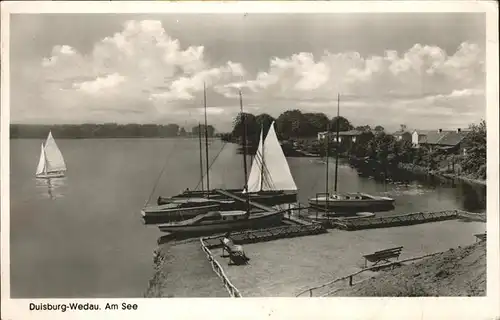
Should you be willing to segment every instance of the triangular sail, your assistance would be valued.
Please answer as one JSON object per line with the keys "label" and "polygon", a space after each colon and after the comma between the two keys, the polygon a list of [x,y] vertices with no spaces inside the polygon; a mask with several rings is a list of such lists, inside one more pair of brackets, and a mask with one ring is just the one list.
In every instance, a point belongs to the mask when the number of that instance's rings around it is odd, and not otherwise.
{"label": "triangular sail", "polygon": [[66,171],[66,165],[63,157],[61,152],[58,147],[50,131],[47,140],[45,144],[45,152],[47,172]]}
{"label": "triangular sail", "polygon": [[264,150],[263,159],[264,157],[264,180],[262,184],[262,190],[298,190],[289,168],[287,161],[277,137],[274,127],[274,120],[271,125],[263,146]]}
{"label": "triangular sail", "polygon": [[46,163],[44,148],[43,143],[41,145],[41,150],[39,162],[36,171],[36,175],[38,175],[44,172]]}
{"label": "triangular sail", "polygon": [[248,183],[248,192],[257,192],[261,190],[262,178],[262,173],[263,165],[262,161],[263,143],[263,130],[261,130],[260,138],[258,148],[253,160],[251,170],[249,175],[247,185]]}

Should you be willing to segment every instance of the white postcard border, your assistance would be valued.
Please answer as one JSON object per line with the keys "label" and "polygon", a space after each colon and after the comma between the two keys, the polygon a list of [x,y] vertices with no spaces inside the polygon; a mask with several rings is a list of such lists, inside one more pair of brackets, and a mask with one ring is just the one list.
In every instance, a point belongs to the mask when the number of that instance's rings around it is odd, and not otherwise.
{"label": "white postcard border", "polygon": [[[499,303],[500,299],[499,275],[500,265],[499,245],[498,134],[498,7],[495,2],[479,1],[416,1],[372,1],[358,2],[350,1],[328,2],[317,1],[277,2],[165,2],[117,1],[105,2],[39,1],[13,2],[2,2],[1,23],[2,44],[1,95],[1,267],[2,319],[81,319],[85,318],[106,319],[116,318],[127,319],[136,319],[141,316],[147,316],[165,319],[235,319],[254,319],[258,318],[291,319],[303,318],[326,319],[336,318],[343,319],[466,319],[486,319],[491,320],[500,315]],[[226,299],[222,298],[128,299],[10,299],[9,230],[10,182],[9,121],[10,117],[9,66],[9,15],[15,13],[156,13],[180,12],[189,13],[226,13],[293,12],[297,13],[336,12],[486,12],[487,18],[487,141],[488,148],[487,171],[488,176],[487,201],[488,236],[487,249],[487,297],[458,298],[260,298]],[[29,312],[28,303],[65,303],[78,301],[91,304],[119,303],[138,303],[139,311],[117,312]]]}

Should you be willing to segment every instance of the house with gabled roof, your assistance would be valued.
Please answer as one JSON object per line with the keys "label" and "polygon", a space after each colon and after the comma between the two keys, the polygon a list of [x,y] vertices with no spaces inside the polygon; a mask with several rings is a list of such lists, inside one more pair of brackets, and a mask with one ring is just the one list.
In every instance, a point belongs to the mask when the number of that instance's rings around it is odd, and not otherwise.
{"label": "house with gabled roof", "polygon": [[455,130],[444,130],[440,129],[436,130],[415,130],[412,134],[412,142],[415,147],[424,147],[430,151],[440,150],[449,153],[454,153],[465,154],[466,150],[462,145],[464,139],[470,131],[470,129],[465,129],[459,128]]}
{"label": "house with gabled roof", "polygon": [[412,140],[412,133],[408,132],[410,131],[403,130],[399,130],[391,134],[395,137],[395,138],[397,141],[406,140],[411,142]]}

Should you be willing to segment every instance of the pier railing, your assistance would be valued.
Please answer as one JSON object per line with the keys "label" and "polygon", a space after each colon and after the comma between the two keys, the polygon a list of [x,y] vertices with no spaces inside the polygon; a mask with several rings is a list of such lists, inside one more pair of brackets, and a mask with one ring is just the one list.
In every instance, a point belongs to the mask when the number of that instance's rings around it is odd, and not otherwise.
{"label": "pier railing", "polygon": [[373,271],[390,267],[393,267],[401,263],[414,261],[423,259],[428,258],[432,256],[444,253],[450,250],[446,250],[444,251],[436,252],[434,253],[416,257],[409,258],[384,264],[368,267],[348,275],[337,278],[324,284],[306,289],[298,293],[295,297],[325,297],[330,295],[348,286],[352,286],[355,284],[368,280],[369,279],[364,279],[360,281],[354,282],[354,277],[368,271]]}
{"label": "pier railing", "polygon": [[336,228],[347,230],[356,230],[374,228],[380,228],[400,226],[410,225],[459,218],[462,213],[457,210],[445,210],[447,211],[429,212],[419,212],[401,215],[380,217],[372,217],[341,220],[333,220],[332,223]]}
{"label": "pier railing", "polygon": [[212,268],[214,271],[222,281],[224,285],[224,286],[230,295],[231,297],[235,297],[237,298],[242,297],[241,293],[239,291],[231,282],[227,276],[224,272],[223,269],[213,256],[211,252],[207,247],[205,243],[203,238],[200,238],[201,246],[203,251],[205,252],[210,264],[211,264]]}

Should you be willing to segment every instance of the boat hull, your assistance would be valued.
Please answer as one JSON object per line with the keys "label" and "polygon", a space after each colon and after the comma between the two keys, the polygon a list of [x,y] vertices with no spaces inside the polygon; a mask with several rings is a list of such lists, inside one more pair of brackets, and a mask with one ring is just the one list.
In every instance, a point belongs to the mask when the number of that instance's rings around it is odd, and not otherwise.
{"label": "boat hull", "polygon": [[[269,206],[293,203],[297,202],[297,192],[293,191],[260,191],[262,192],[249,193],[250,200]],[[158,205],[171,203],[173,199],[178,199],[204,196],[216,200],[226,199],[226,197],[215,192],[211,192],[208,194],[201,191],[187,191],[169,198],[161,197],[158,200]],[[222,210],[235,210],[244,208],[244,204],[236,202],[236,203],[229,205]],[[242,189],[228,189],[226,190],[240,197],[246,197]]]}
{"label": "boat hull", "polygon": [[175,208],[164,210],[159,209],[157,210],[141,210],[142,218],[145,224],[157,224],[166,223],[174,221],[180,221],[192,218],[198,215],[206,213],[214,210],[218,210],[221,208],[217,203],[212,205],[207,205],[198,207],[182,208]]}
{"label": "boat hull", "polygon": [[329,208],[333,209],[338,208],[368,208],[382,206],[392,206],[395,200],[391,199],[381,199],[359,200],[361,201],[353,200],[321,200],[309,199],[309,205],[313,207],[324,208]]}
{"label": "boat hull", "polygon": [[60,178],[65,177],[65,173],[50,173],[46,174],[39,174],[35,176],[38,179],[45,179]]}
{"label": "boat hull", "polygon": [[202,224],[184,225],[160,225],[159,227],[160,231],[175,234],[180,234],[184,235],[187,234],[191,235],[198,234],[211,234],[229,231],[233,231],[245,229],[250,229],[272,227],[282,224],[283,214],[281,211],[264,215],[261,217],[250,217],[250,219],[230,221],[216,221]]}

